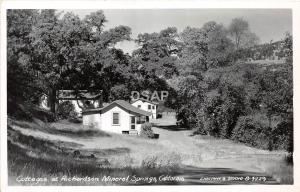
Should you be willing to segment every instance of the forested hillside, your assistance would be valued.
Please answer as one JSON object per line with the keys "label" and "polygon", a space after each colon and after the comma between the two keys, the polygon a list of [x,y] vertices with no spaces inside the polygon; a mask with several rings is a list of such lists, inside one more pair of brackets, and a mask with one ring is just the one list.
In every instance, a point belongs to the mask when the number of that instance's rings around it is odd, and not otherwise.
{"label": "forested hillside", "polygon": [[[262,48],[258,45],[259,39],[251,30],[248,22],[240,18],[235,18],[228,27],[213,21],[206,22],[201,28],[187,27],[180,32],[173,26],[157,32],[140,34],[134,40],[131,36],[131,29],[127,26],[120,26],[109,29],[104,28],[107,21],[103,11],[94,12],[82,19],[73,13],[63,13],[53,10],[8,10],[7,15],[7,74],[8,112],[9,116],[15,116],[17,112],[16,104],[25,104],[35,105],[39,104],[41,95],[46,94],[50,98],[51,110],[54,114],[56,99],[56,91],[61,89],[88,90],[103,90],[103,99],[107,102],[119,99],[129,99],[131,91],[157,91],[168,90],[170,95],[164,104],[176,111],[178,120],[183,126],[195,130],[195,134],[206,134],[218,137],[227,138],[246,143],[253,146],[271,150],[276,149],[293,150],[293,115],[292,36],[287,34],[277,48],[280,58],[284,60],[284,64],[272,65],[265,67],[253,64],[247,64],[243,61],[257,52],[262,52]],[[116,43],[129,40],[135,42],[140,46],[130,54],[125,54],[122,50],[115,47]]]}

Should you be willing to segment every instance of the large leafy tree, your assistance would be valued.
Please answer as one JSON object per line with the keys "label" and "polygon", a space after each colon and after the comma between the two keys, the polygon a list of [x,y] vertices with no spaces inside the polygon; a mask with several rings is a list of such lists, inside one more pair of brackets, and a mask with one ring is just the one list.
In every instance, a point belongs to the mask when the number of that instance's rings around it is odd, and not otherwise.
{"label": "large leafy tree", "polygon": [[200,78],[202,73],[213,67],[224,66],[229,62],[229,55],[232,51],[233,45],[231,41],[227,36],[227,31],[222,25],[212,21],[204,24],[202,28],[194,28],[188,27],[184,29],[180,36],[180,37],[184,44],[182,52],[180,59],[181,66],[181,70],[182,74],[192,74]]}
{"label": "large leafy tree", "polygon": [[[61,89],[102,89],[106,91],[104,94],[109,95],[110,88],[119,82],[123,82],[126,77],[128,69],[128,59],[121,50],[113,48],[117,42],[130,39],[131,28],[124,26],[119,26],[105,31],[103,28],[106,21],[105,17],[102,11],[98,11],[89,15],[82,19],[72,13],[67,13],[62,15],[54,10],[27,11],[21,10],[19,11],[12,11],[8,13],[8,40],[10,48],[8,65],[13,69],[9,71],[9,87],[19,83],[21,87],[33,87],[34,91],[24,91],[27,93],[41,91],[49,96],[51,109],[54,113],[56,100],[56,90]],[[22,73],[22,76],[27,76],[28,82],[21,78],[14,76],[17,67]],[[31,79],[39,81],[36,85]],[[19,93],[11,93],[17,96]]]}
{"label": "large leafy tree", "polygon": [[31,61],[31,56],[33,53],[33,49],[29,35],[34,25],[36,24],[39,13],[35,10],[20,10],[17,9],[13,10],[7,10],[7,85],[8,101],[16,102],[20,101],[21,102],[25,101],[36,102],[38,96],[41,92],[41,89],[37,89],[39,82],[35,69],[29,65]]}
{"label": "large leafy tree", "polygon": [[143,34],[139,34],[136,41],[140,47],[133,52],[134,63],[136,63],[139,69],[141,74],[145,77],[149,76],[150,77],[158,76],[165,79],[171,78],[175,74],[177,73],[176,65],[177,55],[180,48],[180,44],[177,39],[178,35],[177,33],[177,29],[173,27],[168,28],[163,30],[158,33],[154,33],[150,34],[147,33]]}

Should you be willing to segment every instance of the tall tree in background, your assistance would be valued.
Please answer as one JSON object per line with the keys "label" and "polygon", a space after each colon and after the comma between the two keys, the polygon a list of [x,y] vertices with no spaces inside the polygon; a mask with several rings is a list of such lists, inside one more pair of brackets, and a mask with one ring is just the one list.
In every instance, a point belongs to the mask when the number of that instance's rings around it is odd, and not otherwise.
{"label": "tall tree in background", "polygon": [[227,31],[222,25],[212,21],[204,24],[202,28],[194,28],[188,27],[184,29],[180,36],[180,37],[183,42],[183,47],[180,59],[181,61],[181,72],[183,73],[192,74],[200,77],[203,72],[207,71],[210,67],[222,66],[226,65],[229,61],[228,56],[232,51],[233,45],[231,41],[227,36]]}
{"label": "tall tree in background", "polygon": [[234,18],[231,22],[231,23],[228,30],[229,30],[230,35],[234,41],[236,50],[241,49],[239,48],[244,48],[252,46],[258,43],[259,40],[255,33],[251,32],[249,27],[249,23],[245,20],[242,18]]}
{"label": "tall tree in background", "polygon": [[138,66],[144,75],[145,76],[158,76],[167,79],[173,75],[177,73],[176,65],[175,65],[177,58],[177,54],[180,48],[180,44],[177,40],[178,36],[176,27],[170,27],[163,30],[158,33],[154,33],[150,34],[147,33],[143,34],[139,34],[136,41],[139,45],[141,47],[133,52],[133,58],[135,59],[139,66]]}

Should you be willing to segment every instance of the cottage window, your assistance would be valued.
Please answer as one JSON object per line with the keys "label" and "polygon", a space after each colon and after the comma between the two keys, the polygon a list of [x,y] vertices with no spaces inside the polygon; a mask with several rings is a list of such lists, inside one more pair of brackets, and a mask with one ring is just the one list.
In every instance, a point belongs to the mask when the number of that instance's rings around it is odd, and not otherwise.
{"label": "cottage window", "polygon": [[135,129],[135,116],[131,116],[131,129]]}
{"label": "cottage window", "polygon": [[155,106],[152,106],[152,109],[155,109]]}
{"label": "cottage window", "polygon": [[113,125],[119,125],[119,113],[115,112],[113,114]]}
{"label": "cottage window", "polygon": [[146,117],[144,116],[138,116],[137,119],[137,124],[142,124],[146,122]]}
{"label": "cottage window", "polygon": [[141,105],[138,105],[138,108],[141,108]]}
{"label": "cottage window", "polygon": [[151,109],[151,105],[148,105],[148,109],[150,110]]}

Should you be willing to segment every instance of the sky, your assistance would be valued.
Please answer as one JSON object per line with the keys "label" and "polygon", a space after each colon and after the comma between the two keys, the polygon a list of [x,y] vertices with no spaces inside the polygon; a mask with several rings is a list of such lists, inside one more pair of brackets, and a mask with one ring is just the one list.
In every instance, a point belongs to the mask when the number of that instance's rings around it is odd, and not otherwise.
{"label": "sky", "polygon": [[[260,39],[260,43],[265,43],[267,42],[281,40],[287,31],[292,33],[292,11],[289,9],[103,9],[104,13],[108,21],[105,25],[105,29],[109,29],[121,25],[129,26],[132,30],[132,38],[136,38],[139,33],[146,33],[158,32],[168,27],[176,27],[180,33],[186,26],[195,27],[202,27],[203,24],[210,21],[214,21],[218,23],[222,23],[226,28],[230,23],[233,18],[241,17],[249,23],[250,30],[255,33]],[[132,41],[125,41],[117,44],[117,47],[123,49],[124,52],[130,54],[138,46]],[[87,15],[98,10],[80,10],[62,10],[65,12],[73,12],[83,18]]]}

